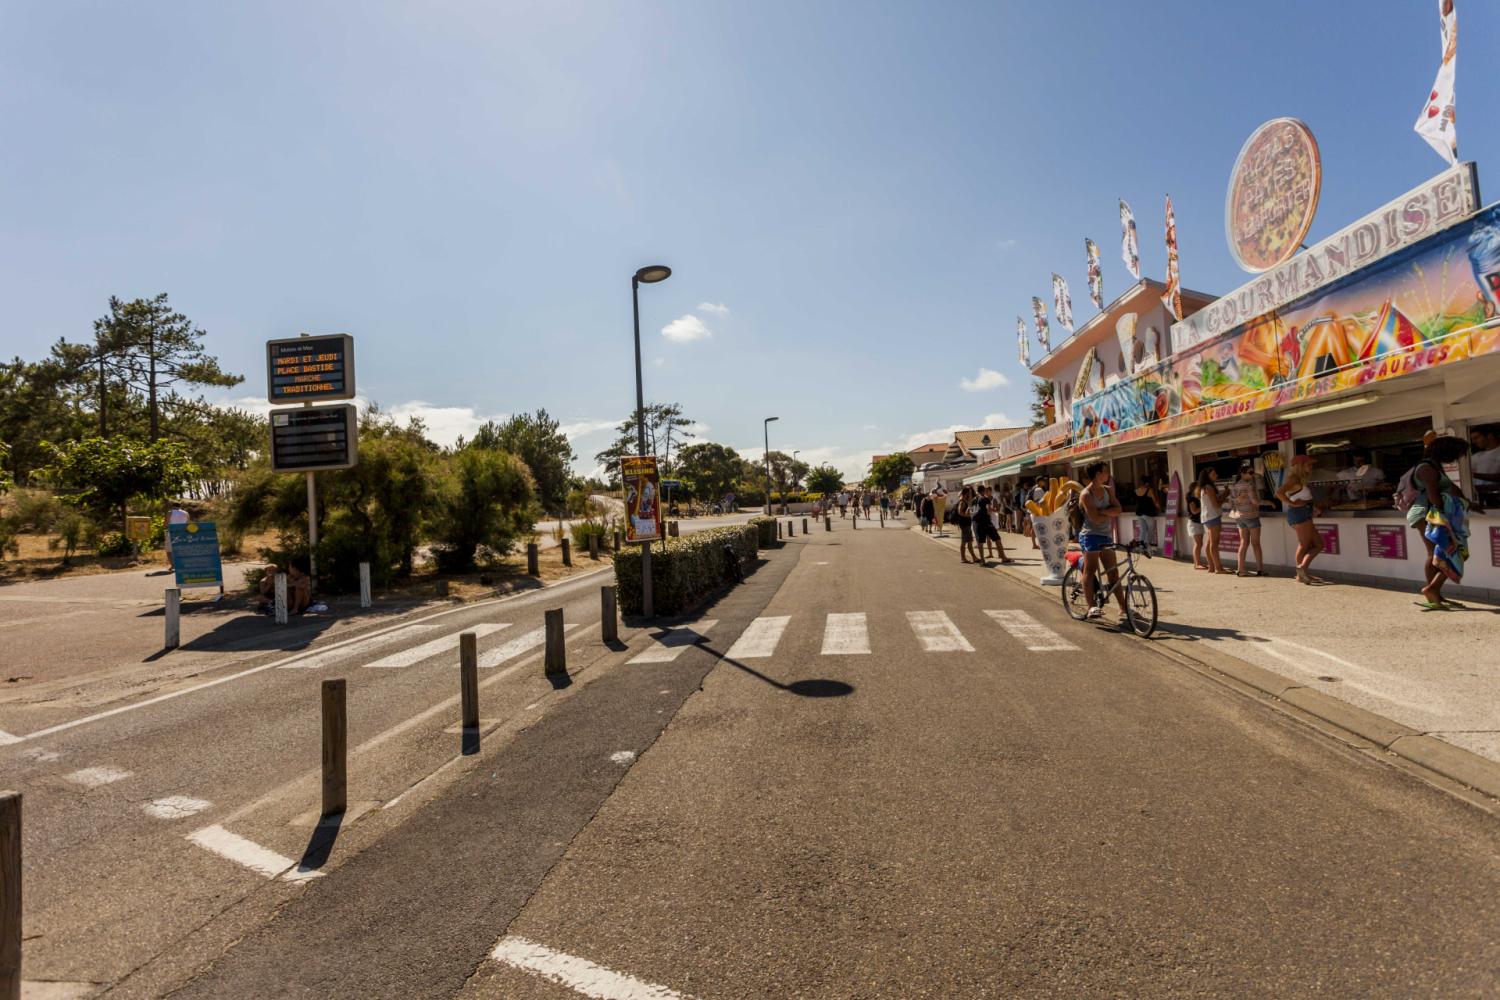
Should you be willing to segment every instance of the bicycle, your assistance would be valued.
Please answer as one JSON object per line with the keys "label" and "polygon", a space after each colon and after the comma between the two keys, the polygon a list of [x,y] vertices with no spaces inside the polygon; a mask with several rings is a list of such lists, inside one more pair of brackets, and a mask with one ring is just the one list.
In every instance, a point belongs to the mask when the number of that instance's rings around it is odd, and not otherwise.
{"label": "bicycle", "polygon": [[[1157,595],[1151,582],[1135,568],[1135,555],[1139,553],[1150,559],[1149,548],[1141,541],[1126,544],[1112,543],[1106,549],[1126,553],[1123,566],[1117,563],[1118,587],[1123,587],[1126,598],[1126,620],[1132,632],[1143,638],[1150,638],[1158,623]],[[1085,620],[1089,609],[1084,592],[1083,563],[1081,559],[1069,567],[1064,576],[1061,589],[1064,609],[1074,620]],[[1107,569],[1101,563],[1097,571],[1093,606],[1103,610],[1115,590],[1107,585]]]}

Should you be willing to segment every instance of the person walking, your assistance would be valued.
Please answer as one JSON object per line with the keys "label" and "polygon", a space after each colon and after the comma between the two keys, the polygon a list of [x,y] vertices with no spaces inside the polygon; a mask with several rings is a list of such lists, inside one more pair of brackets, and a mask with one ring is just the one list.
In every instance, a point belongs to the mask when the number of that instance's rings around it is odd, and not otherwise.
{"label": "person walking", "polygon": [[1205,553],[1209,571],[1218,574],[1228,574],[1222,564],[1219,552],[1219,543],[1222,531],[1223,504],[1227,498],[1227,491],[1218,486],[1218,471],[1211,466],[1201,470],[1197,483],[1199,490],[1202,524],[1205,530]]}
{"label": "person walking", "polygon": [[1161,499],[1153,483],[1148,478],[1135,488],[1136,508],[1134,515],[1138,537],[1148,545],[1150,551],[1154,552],[1158,550],[1156,531],[1156,519],[1161,513]]}
{"label": "person walking", "polygon": [[1442,467],[1457,461],[1470,450],[1468,443],[1455,436],[1443,434],[1435,437],[1425,446],[1423,457],[1402,480],[1403,493],[1410,502],[1406,515],[1407,525],[1420,532],[1426,555],[1424,570],[1427,582],[1420,592],[1424,600],[1418,605],[1427,610],[1440,610],[1459,605],[1442,597],[1442,590],[1447,580],[1460,581],[1468,553],[1467,542],[1469,533],[1467,518],[1469,503]]}
{"label": "person walking", "polygon": [[931,493],[919,495],[919,505],[921,522],[925,533],[932,534],[935,514],[935,506]]}
{"label": "person walking", "polygon": [[1204,538],[1204,529],[1201,518],[1201,504],[1199,500],[1199,485],[1194,481],[1189,487],[1185,504],[1188,520],[1188,529],[1193,541],[1193,552],[1192,561],[1194,570],[1205,570],[1209,568],[1203,560]]}
{"label": "person walking", "polygon": [[879,495],[879,507],[883,518],[888,518],[890,515],[890,499],[888,494],[883,490]]}
{"label": "person walking", "polygon": [[1298,540],[1295,556],[1296,580],[1304,584],[1323,583],[1324,581],[1311,575],[1309,570],[1313,560],[1323,551],[1323,540],[1312,521],[1315,515],[1312,491],[1308,485],[1313,463],[1312,455],[1295,455],[1277,496],[1285,505],[1287,524],[1293,529]]}
{"label": "person walking", "polygon": [[184,525],[190,523],[191,517],[178,501],[167,514],[165,518],[166,529],[164,534],[165,550],[169,567],[175,570],[175,559],[172,547],[170,525]]}
{"label": "person walking", "polygon": [[964,486],[959,496],[951,519],[960,528],[960,554],[962,563],[970,563],[969,555],[973,554],[973,563],[983,562],[974,545],[973,523],[970,513],[974,498],[973,487]]}
{"label": "person walking", "polygon": [[1239,530],[1239,539],[1236,574],[1241,577],[1249,576],[1246,567],[1248,553],[1253,548],[1256,560],[1256,570],[1253,576],[1266,577],[1261,540],[1261,510],[1263,501],[1252,460],[1241,461],[1237,478],[1230,488],[1231,516]]}
{"label": "person walking", "polygon": [[1083,552],[1083,574],[1085,603],[1088,608],[1085,618],[1096,619],[1103,617],[1100,609],[1095,606],[1096,592],[1096,578],[1102,563],[1123,619],[1127,613],[1126,597],[1118,584],[1118,573],[1115,552],[1107,547],[1112,543],[1112,518],[1121,514],[1122,509],[1111,480],[1108,462],[1095,461],[1084,469],[1087,484],[1081,496],[1083,523],[1079,535],[1079,545]]}
{"label": "person walking", "polygon": [[934,507],[934,523],[937,533],[940,537],[944,536],[944,527],[947,501],[947,492],[940,479],[931,496]]}
{"label": "person walking", "polygon": [[980,557],[982,565],[987,544],[995,549],[997,560],[1003,564],[1009,564],[1013,562],[1006,553],[998,527],[997,499],[991,487],[987,485],[980,488],[975,507],[970,510],[974,520],[976,536],[979,542]]}

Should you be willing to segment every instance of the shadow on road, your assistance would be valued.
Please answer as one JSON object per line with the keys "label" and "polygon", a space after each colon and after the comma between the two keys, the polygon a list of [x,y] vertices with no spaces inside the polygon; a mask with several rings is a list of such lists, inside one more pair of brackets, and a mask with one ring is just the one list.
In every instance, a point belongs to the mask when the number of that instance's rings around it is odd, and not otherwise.
{"label": "shadow on road", "polygon": [[1230,641],[1264,643],[1271,640],[1258,636],[1248,635],[1232,628],[1212,628],[1173,623],[1163,621],[1158,624],[1157,635],[1161,638],[1168,638],[1184,641]]}
{"label": "shadow on road", "polygon": [[341,829],[344,814],[338,813],[321,819],[314,827],[308,843],[297,865],[297,871],[320,870],[327,861],[330,855]]}

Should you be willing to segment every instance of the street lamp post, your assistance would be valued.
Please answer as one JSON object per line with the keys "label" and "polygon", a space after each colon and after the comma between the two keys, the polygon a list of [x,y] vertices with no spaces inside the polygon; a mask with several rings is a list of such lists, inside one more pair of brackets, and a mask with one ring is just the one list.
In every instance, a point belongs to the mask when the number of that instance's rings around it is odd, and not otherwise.
{"label": "street lamp post", "polygon": [[769,459],[769,444],[768,431],[769,423],[780,418],[772,416],[765,418],[763,425],[765,451],[763,455],[765,469],[766,485],[765,514],[769,516],[771,512],[771,477]]}
{"label": "street lamp post", "polygon": [[[632,277],[632,297],[634,325],[635,372],[637,403],[638,431],[638,454],[646,455],[646,441],[640,341],[640,330],[638,288],[641,283],[657,283],[670,277],[671,269],[663,265],[649,265],[638,270]],[[651,547],[650,540],[642,543],[642,610],[645,618],[654,617],[654,605],[652,584]]]}
{"label": "street lamp post", "polygon": [[[796,456],[800,454],[800,450],[794,450],[792,454],[792,460],[795,465],[796,460]],[[787,505],[784,496],[783,499],[783,513],[787,513]],[[795,478],[794,481],[792,485],[795,485]]]}

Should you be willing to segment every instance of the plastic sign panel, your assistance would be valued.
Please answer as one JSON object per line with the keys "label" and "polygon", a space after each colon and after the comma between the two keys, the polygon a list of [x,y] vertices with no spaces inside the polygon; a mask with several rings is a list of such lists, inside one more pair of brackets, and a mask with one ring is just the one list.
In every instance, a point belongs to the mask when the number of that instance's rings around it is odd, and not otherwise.
{"label": "plastic sign panel", "polygon": [[223,577],[219,542],[215,521],[202,521],[167,525],[167,527],[177,588],[212,587],[223,587]]}
{"label": "plastic sign panel", "polygon": [[353,403],[335,405],[280,409],[270,413],[272,469],[277,472],[303,472],[349,468],[357,463],[357,411]]}
{"label": "plastic sign panel", "polygon": [[355,395],[353,336],[346,334],[288,338],[267,341],[268,399],[271,403],[300,403],[352,399]]}
{"label": "plastic sign panel", "polygon": [[656,456],[626,456],[621,458],[621,475],[626,497],[626,541],[633,543],[653,541],[661,538],[661,509],[659,497],[660,483]]}
{"label": "plastic sign panel", "polygon": [[1231,252],[1241,267],[1256,274],[1281,264],[1297,252],[1310,227],[1318,204],[1321,185],[1321,159],[1316,141],[1307,126],[1295,118],[1277,118],[1258,127],[1244,144],[1233,168],[1225,205],[1226,232]]}

